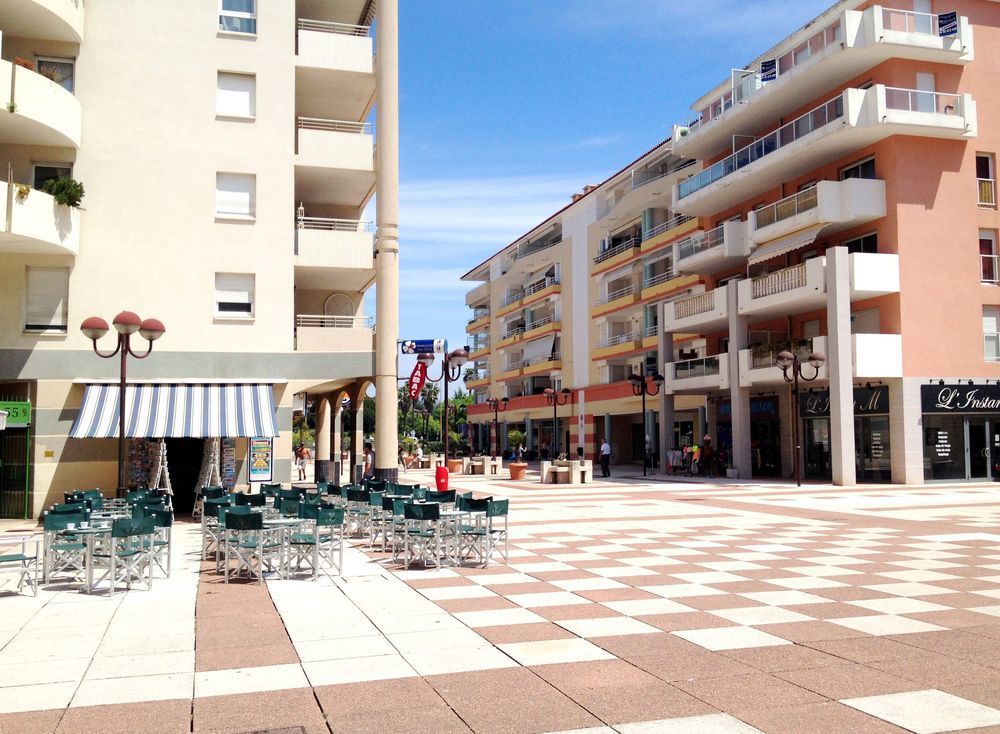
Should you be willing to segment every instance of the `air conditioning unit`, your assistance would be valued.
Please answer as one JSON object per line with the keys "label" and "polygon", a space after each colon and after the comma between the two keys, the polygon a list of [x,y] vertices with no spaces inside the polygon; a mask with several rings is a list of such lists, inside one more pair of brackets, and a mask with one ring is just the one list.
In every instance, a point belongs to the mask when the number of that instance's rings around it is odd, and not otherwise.
{"label": "air conditioning unit", "polygon": [[678,125],[674,125],[672,133],[672,139],[676,140],[682,138],[687,137],[691,131],[689,127],[685,126]]}

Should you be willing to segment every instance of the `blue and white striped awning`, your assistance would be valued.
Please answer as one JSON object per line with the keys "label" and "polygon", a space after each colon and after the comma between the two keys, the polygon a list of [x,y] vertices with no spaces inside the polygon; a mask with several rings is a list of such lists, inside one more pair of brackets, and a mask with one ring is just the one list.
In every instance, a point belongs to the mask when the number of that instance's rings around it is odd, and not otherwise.
{"label": "blue and white striped awning", "polygon": [[[277,435],[272,384],[129,384],[126,388],[125,408],[126,436],[151,438],[272,437]],[[110,384],[87,384],[82,404],[69,435],[73,438],[116,438],[118,434],[119,385]]]}

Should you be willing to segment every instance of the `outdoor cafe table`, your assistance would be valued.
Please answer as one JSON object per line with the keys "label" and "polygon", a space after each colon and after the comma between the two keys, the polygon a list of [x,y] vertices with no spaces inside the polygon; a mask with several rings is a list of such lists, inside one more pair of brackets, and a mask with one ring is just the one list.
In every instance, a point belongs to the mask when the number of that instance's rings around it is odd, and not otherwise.
{"label": "outdoor cafe table", "polygon": [[104,537],[110,537],[112,530],[110,522],[105,526],[78,528],[68,528],[60,531],[56,534],[61,537],[82,537],[85,545],[84,558],[85,584],[80,588],[80,593],[92,593],[94,585],[94,548],[98,539]]}
{"label": "outdoor cafe table", "polygon": [[291,576],[290,561],[291,550],[290,545],[291,533],[307,525],[310,521],[306,518],[295,518],[287,517],[269,518],[265,517],[263,524],[264,530],[275,530],[280,532],[281,538],[281,550],[282,554],[281,565],[285,572],[279,572],[282,578],[287,578]]}

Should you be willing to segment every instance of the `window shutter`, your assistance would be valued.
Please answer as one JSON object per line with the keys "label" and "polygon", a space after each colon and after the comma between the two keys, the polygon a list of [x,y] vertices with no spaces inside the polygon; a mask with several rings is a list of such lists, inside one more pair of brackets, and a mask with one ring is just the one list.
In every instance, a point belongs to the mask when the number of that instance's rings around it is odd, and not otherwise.
{"label": "window shutter", "polygon": [[217,273],[215,277],[216,281],[216,312],[221,315],[253,315],[254,279],[254,274]]}
{"label": "window shutter", "polygon": [[217,115],[251,117],[255,116],[255,76],[250,74],[219,72],[217,82]]}
{"label": "window shutter", "polygon": [[217,176],[216,191],[216,213],[221,215],[255,216],[255,176],[251,174],[223,173],[219,172]]}
{"label": "window shutter", "polygon": [[26,280],[25,321],[25,331],[49,331],[67,333],[67,313],[69,268],[28,267]]}

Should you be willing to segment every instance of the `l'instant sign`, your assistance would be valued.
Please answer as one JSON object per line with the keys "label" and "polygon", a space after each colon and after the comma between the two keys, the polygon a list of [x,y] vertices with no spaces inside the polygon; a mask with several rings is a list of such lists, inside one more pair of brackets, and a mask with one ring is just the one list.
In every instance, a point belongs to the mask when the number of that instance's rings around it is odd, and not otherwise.
{"label": "l'instant sign", "polygon": [[1000,413],[1000,385],[973,385],[947,384],[945,385],[921,385],[922,413]]}

